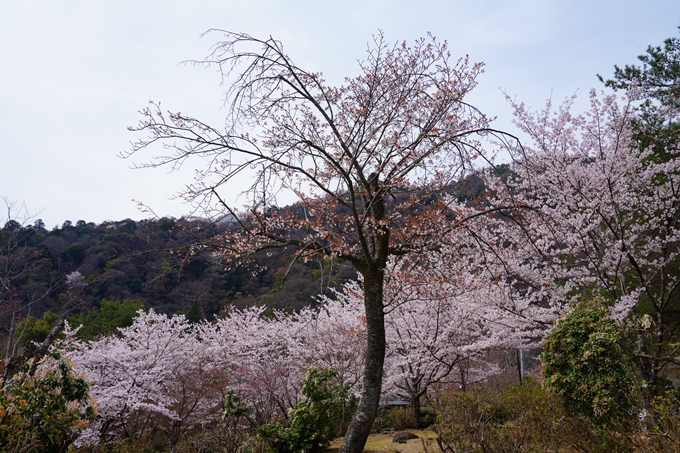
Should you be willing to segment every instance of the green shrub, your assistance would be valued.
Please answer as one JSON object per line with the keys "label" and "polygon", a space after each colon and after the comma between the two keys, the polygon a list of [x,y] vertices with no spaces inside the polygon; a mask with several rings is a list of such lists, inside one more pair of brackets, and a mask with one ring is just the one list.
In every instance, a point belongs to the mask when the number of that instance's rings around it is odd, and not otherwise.
{"label": "green shrub", "polygon": [[[90,405],[88,395],[88,386],[85,380],[73,374],[70,366],[56,355],[44,357],[33,376],[23,372],[17,373],[4,387],[0,392],[0,451],[11,451],[17,453],[65,453],[82,431],[95,416],[94,408]],[[28,370],[28,364],[23,367]]]}
{"label": "green shrub", "polygon": [[17,349],[24,348],[34,348],[33,343],[42,343],[48,336],[50,332],[60,317],[51,311],[46,311],[41,318],[30,316],[18,323],[16,330]]}
{"label": "green shrub", "polygon": [[622,328],[614,321],[608,317],[608,308],[602,305],[599,299],[579,303],[567,314],[559,318],[557,326],[548,334],[545,340],[541,357],[544,365],[544,381],[548,389],[561,397],[564,405],[570,412],[583,415],[601,426],[609,425],[613,422],[621,423],[637,412],[638,389],[634,369],[629,356],[623,350],[621,344]]}
{"label": "green shrub", "polygon": [[117,334],[119,328],[131,326],[140,309],[144,308],[143,302],[138,300],[127,299],[120,301],[115,300],[111,301],[104,299],[99,306],[70,317],[69,322],[72,327],[82,326],[78,331],[76,337],[82,340],[91,340],[101,336],[107,335],[112,333]]}
{"label": "green shrub", "polygon": [[417,419],[412,408],[409,406],[404,407],[396,407],[392,408],[389,412],[389,418],[391,422],[391,427],[395,429],[400,431],[410,429],[415,429],[419,428]]}
{"label": "green shrub", "polygon": [[434,407],[437,414],[437,423],[431,427],[437,435],[441,450],[445,453],[520,453],[558,451],[610,453],[631,451],[627,440],[616,432],[603,430],[582,416],[570,416],[563,407],[559,397],[546,391],[536,382],[527,378],[524,385],[514,384],[504,388],[473,386],[465,392],[458,391],[440,394],[435,398]]}
{"label": "green shrub", "polygon": [[286,425],[279,422],[267,424],[258,429],[258,433],[267,440],[277,453],[318,453],[328,446],[336,434],[336,428],[342,416],[343,405],[350,400],[347,386],[342,387],[332,381],[338,374],[331,368],[320,370],[312,366],[307,372],[301,392],[306,398],[289,410],[289,417]]}
{"label": "green shrub", "polygon": [[419,428],[424,429],[429,427],[436,422],[436,414],[433,410],[429,409],[422,409],[420,416],[420,424]]}

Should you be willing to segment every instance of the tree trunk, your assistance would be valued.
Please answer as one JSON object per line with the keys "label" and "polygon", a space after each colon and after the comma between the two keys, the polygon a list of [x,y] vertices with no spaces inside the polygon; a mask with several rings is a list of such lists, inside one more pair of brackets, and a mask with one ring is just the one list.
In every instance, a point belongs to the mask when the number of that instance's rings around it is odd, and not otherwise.
{"label": "tree trunk", "polygon": [[384,271],[380,269],[362,269],[364,280],[364,298],[367,332],[367,342],[366,359],[364,368],[363,387],[360,402],[344,437],[340,449],[340,453],[361,453],[369,435],[378,410],[381,392],[383,369],[386,344],[383,305],[383,283]]}
{"label": "tree trunk", "polygon": [[410,396],[411,407],[414,417],[416,424],[416,428],[422,428],[421,411],[421,396],[418,392]]}
{"label": "tree trunk", "polygon": [[645,357],[646,348],[643,329],[640,327],[637,328],[637,339],[636,343],[638,356],[638,369],[640,373],[640,376],[645,385],[642,389],[642,401],[643,407],[647,412],[648,414],[652,414],[652,395],[650,387],[650,383],[653,379],[653,375],[655,364],[649,359]]}

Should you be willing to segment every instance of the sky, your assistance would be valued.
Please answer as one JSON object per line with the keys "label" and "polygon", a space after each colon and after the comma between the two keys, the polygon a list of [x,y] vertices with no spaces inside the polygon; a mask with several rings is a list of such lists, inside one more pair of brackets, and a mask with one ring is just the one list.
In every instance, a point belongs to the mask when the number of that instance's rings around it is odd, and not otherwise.
{"label": "sky", "polygon": [[[221,36],[217,33],[202,34],[212,28],[277,38],[297,65],[313,72],[323,72],[328,83],[341,84],[345,77],[358,75],[358,65],[372,36],[382,29],[388,42],[412,41],[430,32],[439,39],[448,41],[453,56],[469,55],[472,61],[484,61],[486,70],[468,101],[496,119],[495,127],[513,132],[512,113],[503,92],[539,110],[547,99],[560,100],[576,93],[583,102],[591,88],[603,88],[595,75],[611,76],[614,65],[635,64],[648,45],[662,45],[664,39],[678,35],[680,0],[421,0],[417,1],[387,0],[304,1],[300,0],[161,0],[28,0],[18,1],[0,0],[0,224],[7,220],[6,201],[25,205],[33,220],[41,218],[50,229],[66,220],[94,222],[147,218],[150,214],[139,211],[133,199],[144,202],[159,216],[181,217],[191,210],[174,196],[194,177],[191,162],[174,174],[164,169],[131,169],[162,150],[152,149],[126,160],[119,157],[137,137],[126,129],[140,121],[139,111],[151,100],[162,102],[162,106],[218,125],[223,123],[222,92],[219,76],[214,70],[181,63],[204,58]],[[238,187],[229,188],[227,196],[240,192]]]}

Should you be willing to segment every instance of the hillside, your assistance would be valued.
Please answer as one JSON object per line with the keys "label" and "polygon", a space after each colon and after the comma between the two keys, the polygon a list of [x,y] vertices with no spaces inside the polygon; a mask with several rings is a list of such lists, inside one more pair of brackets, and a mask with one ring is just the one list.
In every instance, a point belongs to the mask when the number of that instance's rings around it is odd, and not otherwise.
{"label": "hillside", "polygon": [[[296,260],[294,250],[288,249],[274,250],[256,257],[257,264],[263,271],[254,274],[247,266],[226,270],[224,265],[213,259],[209,248],[188,260],[183,259],[191,245],[213,237],[231,226],[226,223],[216,224],[194,219],[165,218],[153,220],[135,221],[128,219],[97,224],[80,220],[75,223],[68,221],[49,231],[40,219],[29,225],[23,225],[14,220],[8,221],[0,231],[0,277],[6,287],[0,295],[0,326],[6,327],[14,314],[39,317],[48,310],[59,314],[66,309],[74,312],[98,306],[102,300],[118,300],[131,299],[143,302],[144,306],[166,314],[191,313],[191,317],[210,318],[229,305],[243,307],[259,304],[276,309],[295,310],[313,303],[318,294],[329,294],[347,280],[356,278],[356,270],[348,263],[319,259],[307,262]],[[485,187],[479,178],[472,176],[451,185],[447,193],[460,199],[472,200],[483,194]],[[67,275],[79,272],[87,285],[77,292],[77,299],[67,284]],[[289,210],[296,213],[296,206],[290,206]],[[508,167],[504,166],[500,169],[505,173]]]}
{"label": "hillside", "polygon": [[186,263],[180,257],[191,243],[219,232],[221,227],[194,220],[162,218],[158,220],[136,222],[129,219],[96,225],[81,220],[73,224],[69,221],[49,232],[39,220],[26,227],[10,221],[0,232],[2,277],[8,286],[0,297],[0,321],[4,327],[18,306],[24,315],[40,316],[47,310],[60,313],[73,293],[66,281],[67,275],[79,271],[87,284],[68,308],[75,311],[98,306],[103,299],[112,300],[135,299],[143,302],[145,307],[168,313],[188,312],[192,309],[202,317],[211,317],[228,305],[246,306],[260,304],[279,309],[295,309],[313,303],[313,295],[326,292],[357,274],[345,264],[325,262],[293,263],[294,253],[290,250],[275,250],[268,256],[258,257],[258,263],[267,269],[254,276],[247,267],[228,271],[205,251]]}

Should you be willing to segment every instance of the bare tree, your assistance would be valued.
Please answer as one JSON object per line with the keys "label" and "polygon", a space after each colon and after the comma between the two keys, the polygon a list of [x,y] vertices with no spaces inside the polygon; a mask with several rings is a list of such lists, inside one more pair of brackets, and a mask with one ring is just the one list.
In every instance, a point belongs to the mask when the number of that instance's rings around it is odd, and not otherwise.
{"label": "bare tree", "polygon": [[[404,43],[390,45],[379,33],[368,47],[366,58],[359,62],[361,73],[338,87],[327,86],[321,74],[300,69],[285,53],[281,43],[273,39],[260,40],[243,33],[222,32],[224,37],[205,60],[196,63],[219,69],[227,86],[226,97],[227,115],[224,127],[215,127],[180,113],[164,113],[157,102],[141,111],[142,119],[131,131],[147,134],[122,155],[127,157],[158,142],[166,152],[141,166],[178,168],[188,159],[204,158],[204,166],[197,171],[196,181],[181,195],[196,208],[230,217],[238,227],[195,246],[194,252],[210,247],[229,264],[244,264],[259,250],[295,246],[301,259],[316,255],[347,260],[362,274],[367,325],[367,348],[362,398],[342,444],[341,452],[361,452],[370,432],[380,398],[385,349],[383,290],[386,263],[391,256],[417,258],[418,254],[437,249],[448,232],[465,221],[454,205],[442,197],[454,182],[471,170],[475,159],[485,158],[475,137],[492,133],[486,117],[463,99],[475,86],[483,64],[469,64],[467,57],[452,61],[447,46],[431,36],[417,40],[411,47]],[[239,174],[254,171],[252,186],[246,192],[250,204],[240,211],[225,201],[224,192]],[[299,203],[285,211],[271,209],[280,190],[291,190],[299,197]],[[475,217],[501,208],[493,208],[471,214]]]}
{"label": "bare tree", "polygon": [[[84,283],[80,280],[76,285],[73,274],[65,282],[69,287],[53,327],[45,339],[39,344],[23,341],[27,323],[22,321],[35,312],[37,307],[49,296],[50,292],[65,281],[52,272],[52,264],[43,257],[40,250],[30,246],[31,237],[37,230],[29,225],[34,217],[24,204],[11,201],[3,197],[5,212],[0,218],[0,285],[0,337],[4,342],[2,361],[2,379],[0,385],[17,372],[24,361],[31,358],[36,358],[33,363],[37,366],[38,358],[45,354],[61,329],[66,315],[70,312]],[[38,228],[42,225],[42,221],[37,220],[35,224]]]}
{"label": "bare tree", "polygon": [[29,278],[35,276],[39,266],[33,258],[34,252],[25,243],[28,237],[25,225],[33,218],[26,206],[3,197],[5,211],[0,220],[2,227],[0,231],[0,319],[2,323],[3,335],[5,341],[3,359],[3,378],[8,377],[9,372],[14,368],[13,364],[16,353],[17,337],[22,333],[16,331],[21,317],[29,315],[32,307],[46,296],[43,287],[35,288],[35,284],[26,291],[20,291],[19,286]]}

